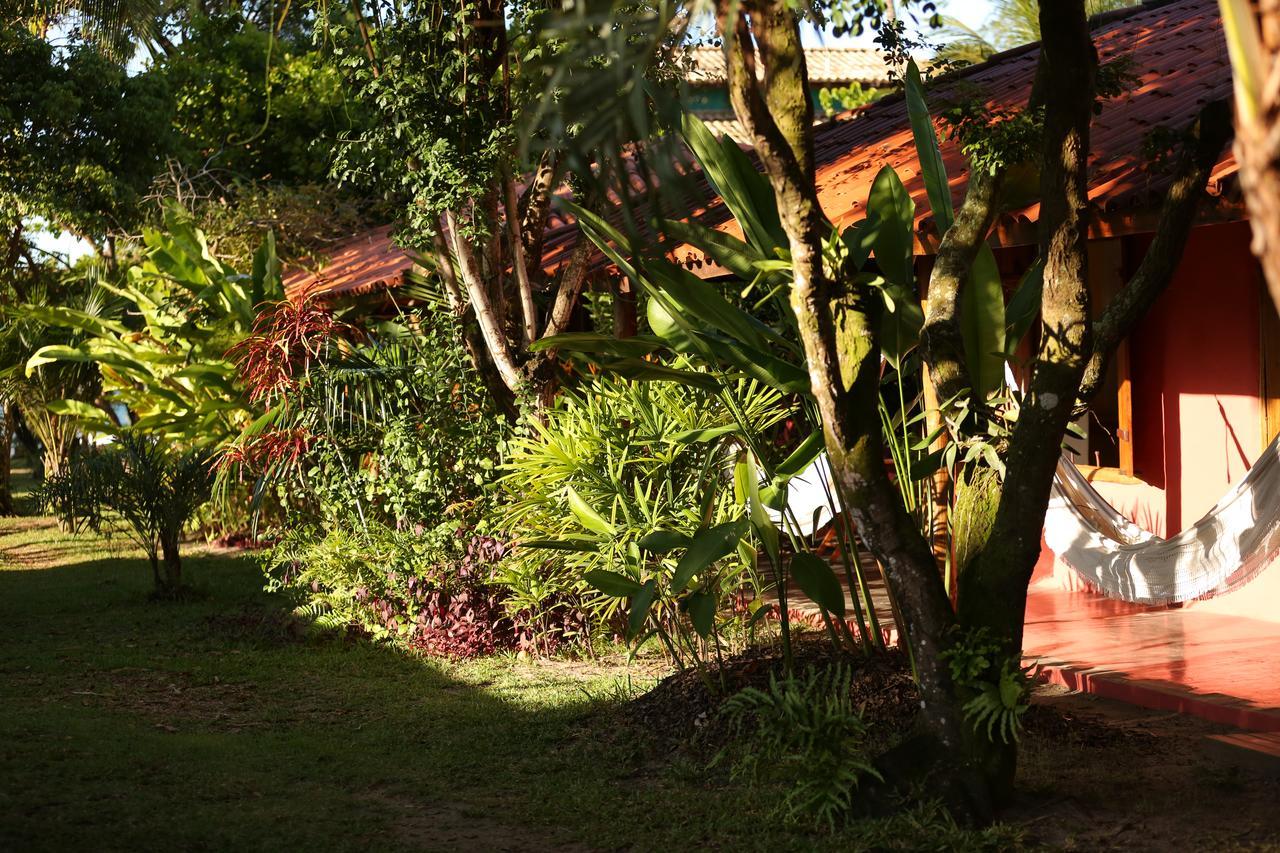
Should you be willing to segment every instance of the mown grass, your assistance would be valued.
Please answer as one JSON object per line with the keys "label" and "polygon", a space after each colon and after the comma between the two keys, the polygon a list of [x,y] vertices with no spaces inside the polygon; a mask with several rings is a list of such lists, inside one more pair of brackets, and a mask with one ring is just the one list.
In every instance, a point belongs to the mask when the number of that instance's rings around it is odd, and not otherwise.
{"label": "mown grass", "polygon": [[608,708],[630,695],[643,676],[628,684],[625,668],[560,661],[530,664],[507,656],[462,664],[423,659],[372,642],[311,634],[286,618],[291,603],[265,592],[251,556],[193,551],[186,570],[204,596],[181,604],[149,601],[150,573],[140,556],[93,539],[69,538],[46,519],[0,519],[0,849],[385,850],[698,849],[955,849],[1005,846],[1007,834],[956,831],[933,811],[856,824],[834,837],[775,824],[756,792],[735,787],[690,759],[654,753],[644,733],[623,728]]}

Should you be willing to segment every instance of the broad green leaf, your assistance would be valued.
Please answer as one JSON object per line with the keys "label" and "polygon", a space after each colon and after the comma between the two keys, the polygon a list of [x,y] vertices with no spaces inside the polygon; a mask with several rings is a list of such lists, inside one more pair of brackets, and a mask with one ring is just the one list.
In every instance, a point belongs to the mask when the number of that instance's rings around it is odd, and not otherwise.
{"label": "broad green leaf", "polygon": [[707,638],[712,633],[716,611],[716,598],[711,594],[704,591],[691,593],[685,600],[685,605],[694,629],[700,637]]}
{"label": "broad green leaf", "polygon": [[761,502],[768,508],[781,513],[787,505],[788,489],[788,479],[776,478],[773,482],[760,488],[759,493]]}
{"label": "broad green leaf", "polygon": [[730,337],[758,350],[767,351],[770,341],[785,343],[781,336],[753,316],[728,301],[711,282],[704,281],[681,267],[663,259],[651,261],[646,267],[653,284],[689,318],[706,327],[718,329]]}
{"label": "broad green leaf", "polygon": [[646,316],[651,329],[672,349],[680,353],[700,355],[704,351],[694,344],[691,335],[671,314],[658,298],[651,298],[646,301]]}
{"label": "broad green leaf", "polygon": [[846,608],[844,592],[835,573],[826,561],[810,552],[798,552],[791,558],[791,574],[796,583],[807,596],[825,610],[839,617],[844,618]]}
{"label": "broad green leaf", "polygon": [[540,339],[530,346],[531,351],[542,351],[553,348],[557,348],[572,352],[587,353],[602,353],[616,356],[638,358],[648,355],[664,345],[662,341],[650,336],[637,336],[620,339],[607,334],[585,333],[566,333]]}
{"label": "broad green leaf", "polygon": [[825,446],[823,433],[821,429],[817,429],[804,439],[796,449],[781,463],[776,467],[775,471],[778,476],[788,478],[796,476],[806,469],[821,453]]}
{"label": "broad green leaf", "polygon": [[749,281],[755,277],[757,270],[755,264],[766,259],[757,249],[731,235],[695,222],[683,222],[664,219],[660,224],[662,232],[702,250],[721,266],[740,278]]}
{"label": "broad green leaf", "polygon": [[657,529],[640,538],[637,543],[640,548],[653,554],[665,554],[676,548],[687,547],[691,544],[691,538],[685,534],[673,530]]}
{"label": "broad green leaf", "polygon": [[867,227],[860,239],[864,242],[871,241],[876,260],[882,275],[891,282],[904,288],[915,287],[913,260],[913,248],[915,204],[893,168],[886,165],[878,173],[869,192],[867,203]]}
{"label": "broad green leaf", "polygon": [[738,425],[726,425],[721,427],[695,429],[680,432],[671,436],[671,440],[676,443],[682,444],[705,443],[710,442],[729,434],[735,434],[740,432]]}
{"label": "broad green leaf", "polygon": [[55,414],[70,417],[100,431],[113,434],[118,432],[118,427],[112,419],[102,409],[82,401],[70,399],[61,399],[50,402],[47,406],[48,410]]}
{"label": "broad green leaf", "polygon": [[728,340],[718,336],[707,335],[701,337],[703,344],[716,356],[728,365],[761,382],[784,393],[804,393],[810,390],[810,377],[804,368],[769,353],[744,344]]}
{"label": "broad green leaf", "polygon": [[971,384],[978,399],[982,400],[1004,385],[1005,313],[1003,289],[998,267],[993,252],[985,243],[978,252],[961,296],[961,324],[966,362]]}
{"label": "broad green leaf", "polygon": [[583,577],[592,587],[607,595],[624,598],[629,598],[642,590],[641,584],[632,579],[621,574],[605,570],[593,570],[585,573]]}
{"label": "broad green leaf", "polygon": [[919,343],[920,333],[925,319],[923,308],[914,291],[904,286],[886,284],[884,288],[885,295],[892,300],[894,310],[884,310],[881,319],[880,336],[882,353],[887,361],[896,369],[900,369],[902,358]]}
{"label": "broad green leaf", "polygon": [[954,220],[954,210],[949,184],[936,133],[926,102],[923,83],[919,69],[914,60],[909,60],[905,79],[905,96],[909,119],[932,213],[939,233],[945,233]]}
{"label": "broad green leaf", "polygon": [[642,585],[640,589],[631,596],[629,619],[629,636],[638,637],[642,631],[653,603],[656,596],[656,580],[651,578]]}
{"label": "broad green leaf", "polygon": [[764,505],[760,495],[759,483],[760,479],[754,456],[749,452],[743,454],[745,463],[742,467],[740,475],[735,468],[735,476],[742,477],[742,487],[746,492],[748,499],[748,508],[752,526],[775,567],[780,566],[780,544],[779,533]]}
{"label": "broad green leaf", "polygon": [[615,527],[592,507],[570,486],[566,486],[567,497],[570,510],[582,525],[589,530],[607,536],[613,536],[617,533]]}
{"label": "broad green leaf", "polygon": [[695,535],[688,548],[677,563],[671,583],[672,592],[678,593],[683,591],[693,576],[705,570],[715,562],[732,553],[741,539],[745,536],[749,529],[749,523],[745,518],[734,521],[723,523]]}
{"label": "broad green leaf", "polygon": [[698,117],[690,112],[685,112],[682,117],[682,135],[697,159],[712,186],[742,227],[747,240],[759,251],[767,255],[772,253],[773,247],[787,244],[781,228],[775,201],[767,180],[751,164],[735,143],[730,140],[726,143],[718,140]]}
{"label": "broad green leaf", "polygon": [[1005,343],[1005,355],[1011,357],[1019,344],[1035,322],[1040,313],[1043,283],[1043,261],[1039,256],[1024,274],[1006,309],[1006,317],[1007,329]]}

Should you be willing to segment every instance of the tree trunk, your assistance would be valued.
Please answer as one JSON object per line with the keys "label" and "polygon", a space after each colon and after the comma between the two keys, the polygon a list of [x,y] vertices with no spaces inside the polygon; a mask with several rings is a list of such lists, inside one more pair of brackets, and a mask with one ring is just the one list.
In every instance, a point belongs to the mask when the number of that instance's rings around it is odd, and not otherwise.
{"label": "tree trunk", "polygon": [[182,565],[179,551],[178,534],[169,535],[161,535],[161,548],[163,560],[163,578],[158,578],[161,582],[160,591],[168,595],[174,595],[182,589]]}
{"label": "tree trunk", "polygon": [[14,423],[13,416],[16,408],[10,405],[5,407],[4,415],[0,419],[0,516],[10,516],[16,514],[11,488],[11,457],[14,432]]}
{"label": "tree trunk", "polygon": [[[1273,302],[1280,309],[1280,84],[1280,1],[1260,0],[1257,20],[1250,14],[1242,21],[1233,14],[1225,19],[1235,78],[1237,123],[1234,153],[1240,167],[1240,178],[1252,226],[1252,249],[1261,264]],[[1222,2],[1224,13],[1232,12],[1233,3]],[[1242,43],[1253,47],[1242,54],[1237,51]]]}

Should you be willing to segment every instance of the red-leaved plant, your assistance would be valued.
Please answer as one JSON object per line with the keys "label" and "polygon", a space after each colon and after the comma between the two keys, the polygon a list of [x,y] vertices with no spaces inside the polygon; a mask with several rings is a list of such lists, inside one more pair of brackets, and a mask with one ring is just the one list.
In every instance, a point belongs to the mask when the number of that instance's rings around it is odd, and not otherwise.
{"label": "red-leaved plant", "polygon": [[251,334],[227,352],[236,362],[240,378],[252,401],[271,403],[295,389],[300,378],[306,375],[312,364],[327,354],[330,348],[357,340],[361,334],[357,328],[334,316],[332,312],[308,293],[297,300],[285,300],[271,304],[260,311]]}

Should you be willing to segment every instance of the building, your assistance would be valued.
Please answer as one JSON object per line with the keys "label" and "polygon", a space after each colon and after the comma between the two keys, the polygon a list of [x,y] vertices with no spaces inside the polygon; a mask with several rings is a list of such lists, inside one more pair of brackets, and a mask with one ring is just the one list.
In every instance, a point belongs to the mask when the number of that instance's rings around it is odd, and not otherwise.
{"label": "building", "polygon": [[[1148,531],[1166,537],[1191,526],[1243,475],[1280,430],[1280,325],[1250,247],[1250,229],[1232,153],[1221,153],[1173,282],[1117,353],[1108,382],[1082,426],[1087,437],[1074,447],[1078,466],[1115,508]],[[1272,568],[1235,593],[1173,609],[1116,602],[1080,588],[1046,549],[1034,579],[1028,606],[1026,648],[1062,682],[1157,707],[1193,711],[1220,722],[1280,732],[1280,684],[1272,675],[1280,650],[1280,572]],[[1098,16],[1092,24],[1101,62],[1124,60],[1132,78],[1124,93],[1104,103],[1091,128],[1089,282],[1101,306],[1127,281],[1149,245],[1171,175],[1152,158],[1150,144],[1162,131],[1181,132],[1209,102],[1231,98],[1232,77],[1216,0],[1165,0]],[[902,96],[889,96],[825,124],[816,131],[817,183],[824,210],[838,227],[863,219],[868,191],[879,168],[893,165],[917,204],[916,245],[918,275],[926,280],[939,237],[931,216]],[[1037,45],[1004,52],[951,78],[981,92],[995,108],[1015,110],[1025,107],[1038,61]],[[1034,258],[1039,203],[1029,197],[1002,213],[989,238],[1010,289]],[[956,145],[945,141],[942,151],[957,204],[966,186],[966,160]],[[732,231],[736,227],[722,202],[709,196],[701,221]],[[687,248],[676,257],[703,278],[713,278],[723,271]],[[368,287],[381,275],[376,258],[334,273],[361,279]]]}
{"label": "building", "polygon": [[[819,120],[839,112],[861,106],[874,98],[890,81],[888,68],[878,50],[856,47],[820,47],[806,49],[805,54],[810,83],[810,96]],[[697,47],[690,52],[692,67],[686,75],[686,89],[682,98],[688,109],[697,115],[718,135],[726,133],[741,144],[750,144],[735,117],[729,100],[724,53],[719,47]]]}

